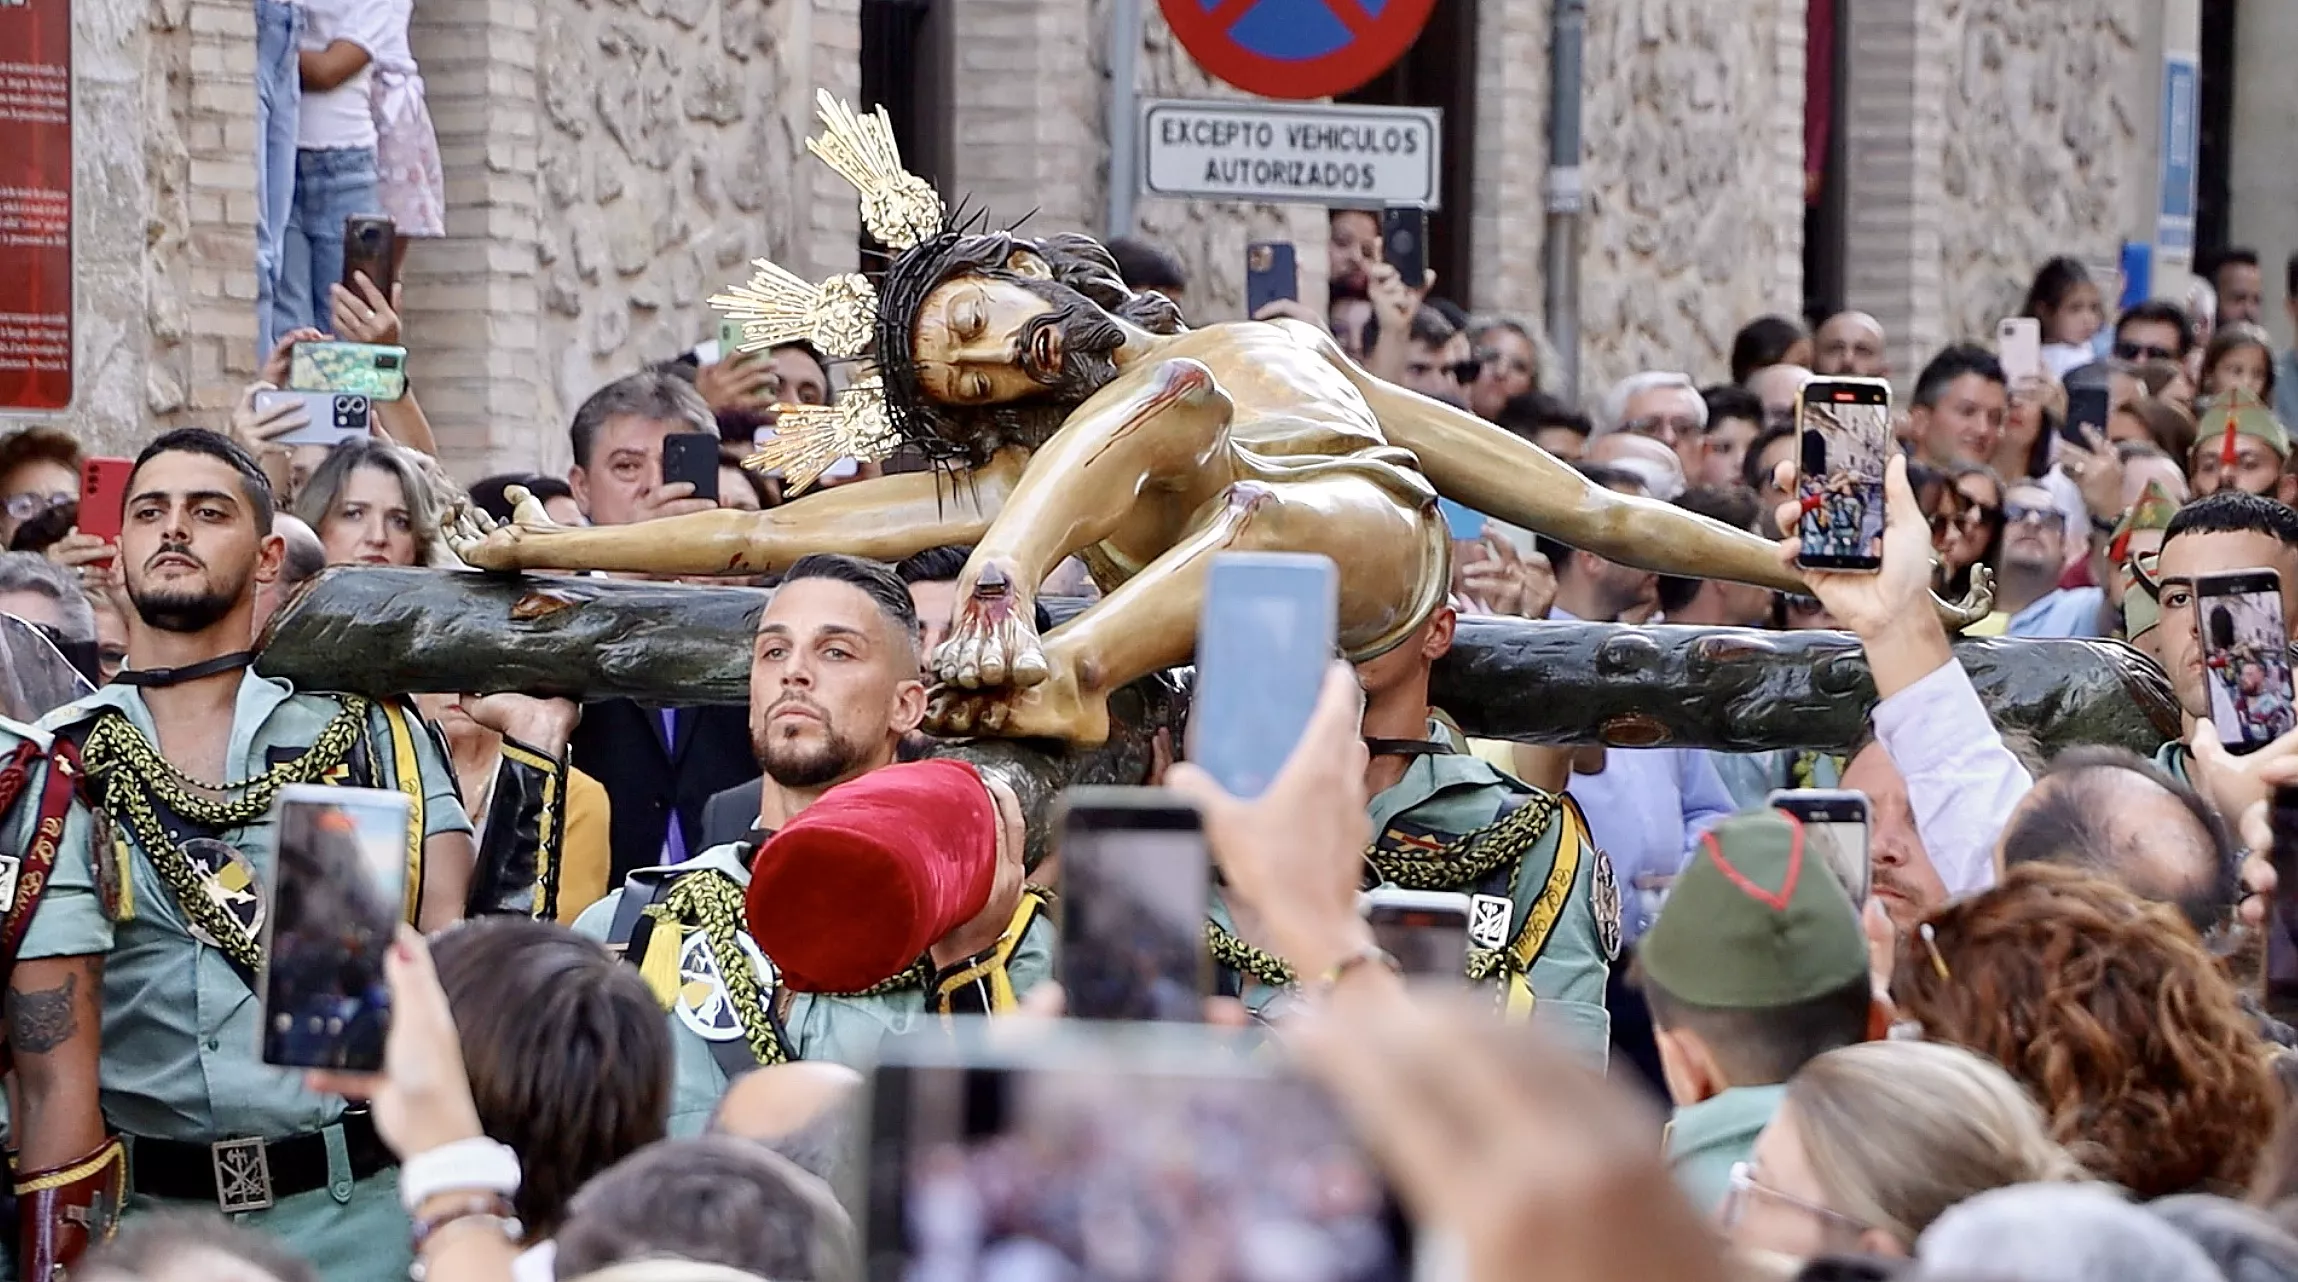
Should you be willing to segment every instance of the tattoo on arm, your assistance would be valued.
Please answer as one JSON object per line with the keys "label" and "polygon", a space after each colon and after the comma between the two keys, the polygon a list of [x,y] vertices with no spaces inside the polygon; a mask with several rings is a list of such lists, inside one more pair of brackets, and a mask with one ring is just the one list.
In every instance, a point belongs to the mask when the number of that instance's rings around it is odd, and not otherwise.
{"label": "tattoo on arm", "polygon": [[9,1046],[16,1052],[26,1054],[47,1054],[72,1039],[79,1033],[75,998],[78,976],[70,975],[59,987],[31,992],[8,989],[5,1002]]}

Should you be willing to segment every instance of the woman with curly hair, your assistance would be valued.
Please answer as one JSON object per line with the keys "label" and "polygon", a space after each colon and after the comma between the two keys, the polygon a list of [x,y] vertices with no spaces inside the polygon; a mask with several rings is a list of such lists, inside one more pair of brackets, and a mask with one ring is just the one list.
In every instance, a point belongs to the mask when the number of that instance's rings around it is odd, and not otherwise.
{"label": "woman with curly hair", "polygon": [[2123,886],[2057,865],[2014,865],[1995,889],[1944,908],[1901,944],[1892,990],[1902,1016],[1920,1023],[1926,1039],[1965,1046],[2002,1064],[2040,1100],[2052,1134],[2091,1171],[2145,1199],[2192,1191],[2239,1195],[2277,1121],[2280,1093],[2254,1022],[2245,1016],[2233,986],[2175,908],[2142,899]]}

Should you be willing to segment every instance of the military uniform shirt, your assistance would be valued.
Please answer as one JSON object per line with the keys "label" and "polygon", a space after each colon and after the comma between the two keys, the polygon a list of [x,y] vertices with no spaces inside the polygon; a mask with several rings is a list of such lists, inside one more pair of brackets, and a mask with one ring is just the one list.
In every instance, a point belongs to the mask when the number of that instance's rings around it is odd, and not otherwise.
{"label": "military uniform shirt", "polygon": [[1707,1100],[1677,1109],[1667,1130],[1667,1158],[1677,1184],[1703,1216],[1712,1216],[1718,1211],[1729,1189],[1729,1173],[1733,1165],[1750,1160],[1755,1143],[1776,1112],[1788,1088],[1782,1084],[1730,1088]]}
{"label": "military uniform shirt", "polygon": [[[129,1135],[204,1143],[231,1137],[282,1138],[319,1129],[343,1112],[342,1099],[305,1091],[300,1070],[268,1066],[259,1060],[259,1003],[250,981],[217,949],[194,939],[170,889],[122,822],[112,831],[135,848],[120,922],[111,921],[98,891],[93,853],[85,839],[68,846],[23,942],[22,958],[104,954],[102,1109],[109,1124]],[[248,779],[268,769],[274,751],[299,754],[342,709],[333,696],[296,694],[287,683],[249,673],[242,676],[226,758],[230,779]],[[425,837],[471,830],[455,791],[454,776],[421,724],[413,723],[412,743],[421,780]],[[137,687],[113,684],[44,718],[41,726],[54,731],[89,720],[99,709],[117,709],[156,747],[156,733]],[[272,866],[276,819],[270,817],[218,836],[244,854],[259,874]],[[378,786],[395,786],[387,746],[374,762]],[[389,745],[380,707],[370,714],[372,743]]]}
{"label": "military uniform shirt", "polygon": [[[926,987],[918,986],[867,997],[792,992],[782,1023],[784,1049],[791,1060],[827,1060],[866,1070],[884,1038],[909,1032],[931,1018]],[[687,984],[690,967],[682,966],[680,994],[668,1015],[674,1043],[674,1093],[668,1132],[675,1138],[704,1132],[730,1082],[712,1050],[714,1040],[738,1040],[740,1025],[731,1011],[722,1008],[727,999],[723,985]],[[1049,918],[1040,912],[1023,935],[1006,968],[1016,994],[1022,996],[1052,975],[1054,928]],[[723,874],[747,893],[750,875],[745,844],[716,846],[674,869],[681,876],[707,871]],[[583,912],[572,928],[587,937],[607,943],[627,885]],[[767,1001],[774,1001],[781,987],[769,959],[751,957]],[[633,877],[666,869],[641,869]],[[698,946],[690,938],[681,951]],[[751,944],[745,927],[741,940]]]}

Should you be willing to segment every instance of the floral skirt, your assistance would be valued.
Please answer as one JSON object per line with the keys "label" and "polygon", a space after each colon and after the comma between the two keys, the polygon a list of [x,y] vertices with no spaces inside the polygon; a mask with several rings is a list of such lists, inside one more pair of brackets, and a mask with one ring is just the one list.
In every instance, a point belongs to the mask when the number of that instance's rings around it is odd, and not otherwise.
{"label": "floral skirt", "polygon": [[374,78],[372,106],[378,135],[377,150],[378,197],[382,211],[392,219],[400,236],[439,237],[444,235],[444,182],[435,131],[427,109],[421,76],[378,71]]}

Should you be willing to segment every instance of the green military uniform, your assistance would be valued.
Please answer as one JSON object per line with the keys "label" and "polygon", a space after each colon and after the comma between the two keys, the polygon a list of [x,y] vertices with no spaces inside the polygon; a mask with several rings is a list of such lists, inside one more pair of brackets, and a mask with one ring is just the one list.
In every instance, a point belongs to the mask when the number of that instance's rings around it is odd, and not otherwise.
{"label": "green military uniform", "polygon": [[[1661,1020],[1670,1005],[1752,1014],[1799,1006],[1869,981],[1869,956],[1857,909],[1819,854],[1806,851],[1801,823],[1777,811],[1759,810],[1737,815],[1714,828],[1683,867],[1659,916],[1639,943],[1639,965],[1654,996],[1654,1019]],[[1716,1211],[1727,1191],[1731,1167],[1747,1160],[1785,1092],[1782,1082],[1736,1082],[1705,1100],[1680,1104],[1669,1128],[1666,1152],[1679,1185],[1704,1213]]]}
{"label": "green military uniform", "polygon": [[[621,887],[583,912],[574,930],[622,951],[636,964],[668,1011],[675,1051],[674,1092],[669,1129],[674,1138],[702,1133],[733,1077],[761,1065],[807,1058],[867,1067],[884,1037],[908,1032],[944,1008],[951,988],[976,976],[944,976],[938,986],[925,961],[865,993],[845,995],[802,993],[779,987],[776,970],[749,935],[744,908],[754,847],[742,842],[715,847],[680,865],[637,870]],[[1051,976],[1054,932],[1041,893],[1026,893],[1000,960],[1013,995],[1024,994]],[[748,976],[726,974],[719,960],[733,950],[749,959]]]}
{"label": "green military uniform", "polygon": [[[1604,1004],[1609,967],[1619,950],[1619,894],[1607,857],[1590,842],[1587,825],[1571,801],[1542,792],[1463,751],[1444,723],[1432,720],[1426,750],[1415,752],[1401,780],[1372,799],[1368,810],[1376,837],[1367,857],[1379,885],[1471,895],[1469,978],[1497,985],[1506,1009],[1552,1028],[1557,1037],[1601,1068],[1609,1049],[1609,1016]],[[1236,974],[1240,995],[1256,1014],[1268,1014],[1292,978],[1280,962],[1235,938],[1226,905],[1216,898],[1210,932],[1215,959]]]}
{"label": "green military uniform", "polygon": [[[446,759],[422,722],[402,705],[307,693],[250,672],[241,677],[225,764],[229,779],[242,782],[222,804],[193,797],[151,746],[157,735],[138,688],[118,683],[49,714],[42,727],[81,745],[90,790],[99,800],[94,839],[69,848],[29,929],[22,957],[104,955],[102,1106],[107,1126],[127,1137],[132,1177],[128,1211],[185,1204],[226,1211],[304,1254],[336,1281],[401,1279],[409,1263],[408,1223],[397,1201],[395,1171],[361,1115],[347,1123],[344,1100],[304,1090],[301,1072],[259,1062],[259,1006],[251,958],[261,928],[263,876],[273,860],[277,821],[269,799],[280,782],[310,782],[399,789],[414,802],[410,838],[470,831]],[[421,895],[420,843],[413,843],[405,904],[411,920]]]}

